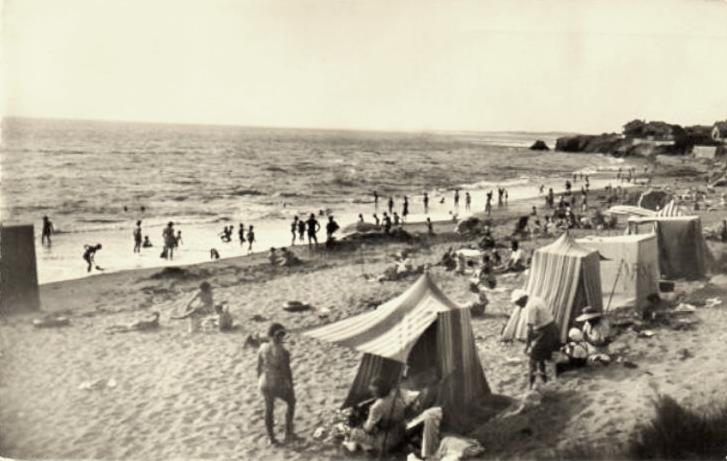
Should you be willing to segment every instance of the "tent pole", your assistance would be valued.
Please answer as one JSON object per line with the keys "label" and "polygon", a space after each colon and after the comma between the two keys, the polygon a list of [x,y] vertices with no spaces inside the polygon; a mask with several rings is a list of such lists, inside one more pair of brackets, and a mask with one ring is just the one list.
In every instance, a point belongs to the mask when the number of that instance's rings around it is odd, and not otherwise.
{"label": "tent pole", "polygon": [[613,285],[605,311],[608,311],[616,288],[617,284],[623,265],[627,263],[622,259]]}

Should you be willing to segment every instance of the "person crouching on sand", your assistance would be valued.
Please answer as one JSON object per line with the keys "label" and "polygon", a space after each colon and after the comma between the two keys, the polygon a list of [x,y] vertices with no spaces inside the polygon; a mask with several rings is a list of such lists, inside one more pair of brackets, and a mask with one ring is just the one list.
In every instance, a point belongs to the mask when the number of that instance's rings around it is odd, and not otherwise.
{"label": "person crouching on sand", "polygon": [[559,332],[551,312],[544,300],[538,297],[533,296],[527,298],[527,303],[524,309],[524,313],[527,324],[527,344],[524,352],[529,355],[529,386],[531,390],[534,386],[539,375],[542,379],[543,383],[547,383],[547,379],[545,362],[551,359],[551,355],[560,348],[560,343]]}
{"label": "person crouching on sand", "polygon": [[200,283],[199,290],[190,300],[185,307],[184,313],[171,319],[188,319],[188,332],[191,333],[197,332],[200,328],[201,322],[201,318],[214,312],[214,303],[211,285],[207,281]]}
{"label": "person crouching on sand", "polygon": [[296,401],[294,391],[292,372],[290,364],[290,353],[284,346],[284,339],[287,332],[284,326],[279,323],[274,323],[269,327],[268,334],[271,341],[261,345],[258,353],[257,372],[259,389],[264,399],[265,407],[265,423],[270,445],[278,445],[275,434],[274,425],[274,408],[275,400],[279,398],[287,403],[285,434],[285,442],[296,440],[293,428],[293,423]]}

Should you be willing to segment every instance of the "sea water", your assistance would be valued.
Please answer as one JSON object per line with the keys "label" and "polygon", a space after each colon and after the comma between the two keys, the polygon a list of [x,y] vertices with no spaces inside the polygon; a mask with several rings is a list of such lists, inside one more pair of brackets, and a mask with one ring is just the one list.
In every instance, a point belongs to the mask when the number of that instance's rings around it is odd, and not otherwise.
{"label": "sea water", "polygon": [[[3,223],[32,223],[36,225],[39,280],[44,283],[88,276],[82,256],[84,244],[104,244],[95,261],[106,271],[195,263],[210,260],[210,249],[215,248],[223,258],[248,254],[248,246],[237,242],[238,224],[254,225],[256,237],[253,252],[291,244],[290,223],[295,215],[305,219],[311,213],[331,213],[342,227],[356,220],[360,212],[369,223],[375,211],[381,217],[389,197],[395,197],[395,209],[400,215],[403,195],[409,196],[409,221],[452,219],[452,214],[465,217],[465,192],[472,194],[472,211],[483,211],[486,191],[506,186],[510,201],[537,196],[541,184],[562,192],[564,180],[577,170],[592,173],[591,187],[596,188],[612,182],[619,160],[599,155],[530,151],[527,147],[538,138],[553,146],[558,133],[404,133],[103,122],[9,118],[3,120],[0,159],[0,218]],[[182,243],[171,262],[160,258],[163,226],[171,220],[182,233]],[[155,246],[134,254],[132,231],[136,220],[142,220],[143,235],[148,235]],[[48,215],[57,230],[51,248],[40,245],[41,218]],[[223,243],[218,235],[226,225],[235,225],[232,243]],[[453,190],[461,187],[459,209],[453,206]],[[429,215],[423,211],[423,192],[429,193]],[[380,195],[378,211],[373,205],[373,190]],[[323,229],[328,218],[318,216]],[[497,213],[497,191],[492,204]],[[325,240],[325,230],[320,231],[319,240]]]}

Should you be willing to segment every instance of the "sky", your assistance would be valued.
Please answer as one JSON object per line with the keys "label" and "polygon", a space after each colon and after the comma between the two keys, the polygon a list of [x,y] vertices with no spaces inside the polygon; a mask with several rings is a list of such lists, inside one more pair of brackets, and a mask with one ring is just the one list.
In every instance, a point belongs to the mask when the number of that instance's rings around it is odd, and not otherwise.
{"label": "sky", "polygon": [[2,114],[14,116],[268,126],[397,130],[549,131],[594,132],[619,131],[623,122],[636,118],[686,124],[708,124],[727,118],[727,0],[483,0],[479,1],[327,0],[4,0],[2,15]]}

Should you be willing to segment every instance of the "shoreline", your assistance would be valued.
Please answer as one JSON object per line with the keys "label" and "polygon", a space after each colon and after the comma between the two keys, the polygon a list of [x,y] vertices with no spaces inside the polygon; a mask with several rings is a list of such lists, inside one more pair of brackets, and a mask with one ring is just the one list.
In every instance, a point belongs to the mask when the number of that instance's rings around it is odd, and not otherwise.
{"label": "shoreline", "polygon": [[[175,228],[183,230],[183,243],[172,262],[158,257],[161,246],[143,249],[140,254],[132,254],[131,228],[134,222],[129,221],[129,230],[94,232],[62,233],[55,237],[53,247],[49,249],[39,244],[39,236],[36,240],[36,253],[38,260],[39,285],[92,277],[123,271],[194,265],[209,262],[209,250],[214,247],[220,254],[223,261],[267,252],[270,247],[290,246],[289,219],[277,219],[266,221],[245,223],[255,225],[257,241],[252,252],[247,251],[247,243],[240,245],[234,232],[232,242],[221,242],[217,235],[222,225],[237,224],[231,220],[201,225],[183,225]],[[451,204],[451,193],[457,186],[431,192],[429,215],[436,226],[452,222],[453,213],[458,214],[464,209],[464,191],[472,194],[472,212],[462,212],[458,219],[483,215],[485,191],[494,189],[490,182],[471,184],[471,189],[461,189],[460,207],[456,210]],[[509,207],[517,207],[521,202],[541,207],[544,195],[539,194],[537,185],[524,179],[522,183],[510,186],[511,199],[508,206],[500,208],[493,204],[493,216],[500,214]],[[358,212],[366,208],[365,220],[370,222],[372,213],[382,214],[385,208],[385,198],[381,197],[379,206],[376,210],[372,203],[357,203],[344,205],[347,209],[359,208],[355,211],[343,212],[333,212],[341,228],[356,222]],[[78,249],[96,242],[102,243],[104,247],[97,256],[98,265],[105,269],[102,273],[94,272],[87,274]],[[614,172],[604,167],[590,174],[592,192],[601,189],[609,183],[615,183]],[[561,193],[563,184],[568,177],[550,178],[542,183]],[[424,223],[427,215],[417,212],[410,215],[407,225]],[[413,209],[419,212],[421,196],[412,197],[411,201]],[[163,227],[144,227],[146,235],[154,232],[159,233]],[[321,225],[325,225],[326,216],[317,216]],[[442,197],[447,198],[444,206],[436,202]],[[325,238],[323,230],[319,233],[321,244]],[[581,182],[574,184],[574,191],[578,191]],[[395,211],[400,211],[400,200],[395,207]],[[490,186],[480,189],[476,189],[485,183]],[[159,244],[159,236],[151,240]]]}

